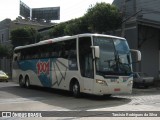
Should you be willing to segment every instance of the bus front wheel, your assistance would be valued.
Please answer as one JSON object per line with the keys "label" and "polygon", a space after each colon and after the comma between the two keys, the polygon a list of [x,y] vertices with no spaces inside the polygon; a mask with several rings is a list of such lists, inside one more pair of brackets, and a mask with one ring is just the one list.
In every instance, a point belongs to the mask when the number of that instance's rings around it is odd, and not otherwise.
{"label": "bus front wheel", "polygon": [[102,96],[105,98],[109,98],[113,95],[110,94],[106,94]]}
{"label": "bus front wheel", "polygon": [[73,96],[77,98],[80,97],[80,86],[78,82],[77,81],[73,83],[72,86],[72,90]]}

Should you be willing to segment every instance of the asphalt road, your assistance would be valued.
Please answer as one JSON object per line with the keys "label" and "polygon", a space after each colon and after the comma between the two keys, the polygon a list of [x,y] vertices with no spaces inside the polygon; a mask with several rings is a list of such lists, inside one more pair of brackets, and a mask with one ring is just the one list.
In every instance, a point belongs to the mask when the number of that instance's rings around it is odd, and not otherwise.
{"label": "asphalt road", "polygon": [[[4,83],[6,82],[0,82],[0,111],[82,111],[113,111],[111,112],[120,111],[160,111],[160,90],[159,88],[139,89],[133,89],[133,94],[115,95],[109,98],[106,98],[102,97],[83,94],[81,98],[75,98],[71,96],[69,92],[52,89],[46,89],[38,87],[32,87],[31,89],[21,88],[16,84],[12,82]],[[98,116],[102,116],[97,112],[93,113],[95,114],[91,113],[88,116],[94,117]],[[65,112],[64,112],[64,116],[62,113],[62,118],[63,116],[64,118],[67,113]],[[153,116],[155,117],[160,119],[159,117]],[[78,119],[82,119],[83,117],[82,117]],[[84,117],[85,120],[87,118],[85,117]],[[73,113],[69,113],[68,114],[72,114]],[[160,112],[157,113],[160,114]],[[58,119],[60,119],[59,116]]]}

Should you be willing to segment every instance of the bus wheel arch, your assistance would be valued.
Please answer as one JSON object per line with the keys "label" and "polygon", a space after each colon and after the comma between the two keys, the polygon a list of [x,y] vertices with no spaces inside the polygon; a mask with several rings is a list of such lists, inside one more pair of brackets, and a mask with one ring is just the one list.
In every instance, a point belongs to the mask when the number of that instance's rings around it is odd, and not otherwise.
{"label": "bus wheel arch", "polygon": [[20,75],[19,78],[19,85],[20,87],[24,87],[25,83],[24,84],[24,79],[22,75]]}
{"label": "bus wheel arch", "polygon": [[26,75],[25,78],[25,87],[28,88],[30,87],[30,80],[28,75]]}
{"label": "bus wheel arch", "polygon": [[80,97],[80,85],[77,79],[76,78],[72,78],[70,82],[70,91],[72,92],[73,96],[77,98]]}

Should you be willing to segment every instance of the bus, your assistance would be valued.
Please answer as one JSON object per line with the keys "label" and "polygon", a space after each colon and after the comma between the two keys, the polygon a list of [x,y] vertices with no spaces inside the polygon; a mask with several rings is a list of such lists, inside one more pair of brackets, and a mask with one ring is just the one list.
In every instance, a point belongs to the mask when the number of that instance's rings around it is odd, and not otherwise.
{"label": "bus", "polygon": [[131,50],[128,45],[126,39],[119,37],[101,34],[93,34],[88,33],[84,34],[80,34],[72,36],[65,36],[47,40],[41,41],[37,43],[23,46],[19,46],[14,49],[12,74],[13,80],[17,82],[22,87],[29,87],[33,85],[52,88],[66,90],[71,91],[75,97],[79,97],[80,93],[84,93],[98,95],[104,95],[109,96],[113,94],[130,93],[132,92],[133,79],[132,70],[132,62],[131,51],[135,52],[137,56],[137,61],[141,61],[141,56],[140,51],[136,50]]}

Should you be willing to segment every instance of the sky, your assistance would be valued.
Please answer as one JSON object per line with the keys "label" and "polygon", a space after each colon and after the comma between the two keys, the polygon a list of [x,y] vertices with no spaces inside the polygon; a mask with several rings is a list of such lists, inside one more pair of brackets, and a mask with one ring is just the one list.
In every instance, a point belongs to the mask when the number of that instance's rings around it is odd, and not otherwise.
{"label": "sky", "polygon": [[[113,0],[21,0],[23,2],[31,8],[35,8],[50,7],[60,7],[60,20],[54,20],[54,22],[61,22],[76,18],[78,18],[84,15],[89,7],[90,5],[94,5],[98,2],[99,3],[104,2],[112,4]],[[0,0],[0,21],[5,20],[3,19],[10,18],[11,20],[15,20],[19,15],[19,8],[20,0],[4,0]]]}

